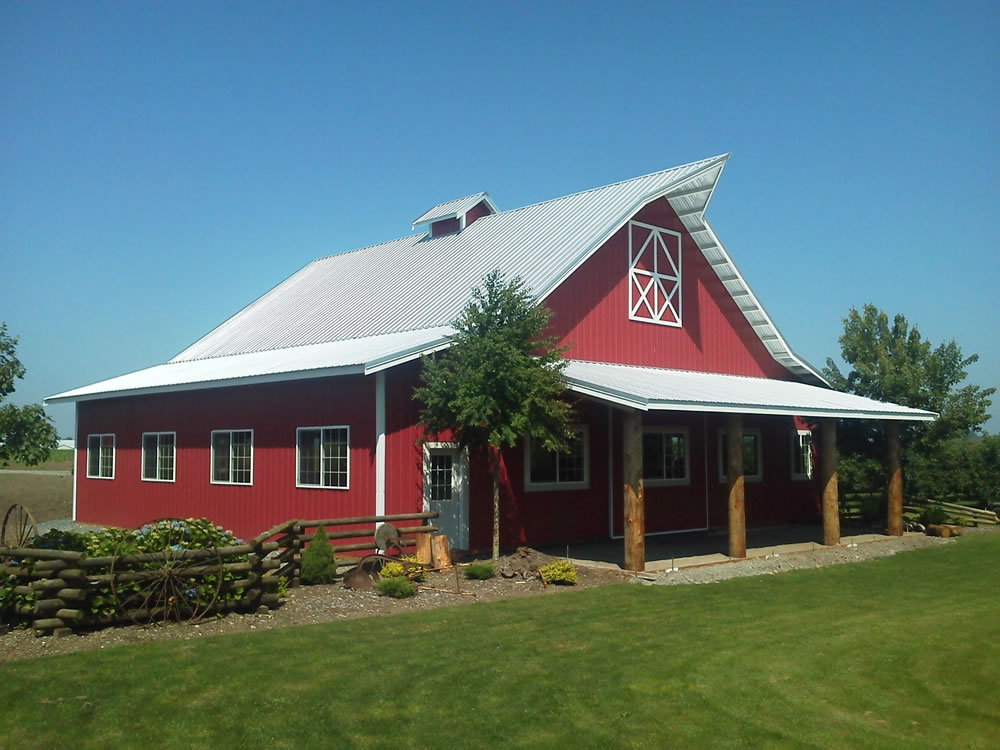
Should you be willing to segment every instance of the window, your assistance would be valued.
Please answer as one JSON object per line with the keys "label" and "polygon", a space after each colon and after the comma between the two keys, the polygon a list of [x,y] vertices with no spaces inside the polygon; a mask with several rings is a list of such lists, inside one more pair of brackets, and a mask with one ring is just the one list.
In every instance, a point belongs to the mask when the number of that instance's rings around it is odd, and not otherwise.
{"label": "window", "polygon": [[115,445],[115,434],[92,434],[87,437],[87,478],[93,478],[114,479]]}
{"label": "window", "polygon": [[212,483],[252,485],[253,430],[221,430],[211,432],[211,443]]}
{"label": "window", "polygon": [[589,462],[588,431],[586,426],[570,427],[572,434],[568,453],[558,453],[544,449],[542,445],[531,440],[530,436],[525,438],[525,487],[529,490],[568,489],[581,489],[589,487]]}
{"label": "window", "polygon": [[175,474],[175,446],[176,438],[174,432],[164,432],[160,433],[142,433],[142,480],[147,481],[160,481],[173,482]]}
{"label": "window", "polygon": [[792,434],[792,479],[802,480],[811,478],[813,472],[812,449],[812,435],[810,430],[798,430]]}
{"label": "window", "polygon": [[681,234],[670,230],[631,220],[628,224],[629,278],[629,319],[662,325],[678,327],[682,326],[681,289]]}
{"label": "window", "polygon": [[[760,481],[762,477],[762,455],[760,430],[744,430],[743,439],[743,472],[745,481]],[[727,436],[725,431],[719,431],[719,454],[720,458],[719,471],[719,478],[721,482],[728,482],[727,473],[728,453]]]}
{"label": "window", "polygon": [[297,433],[297,486],[305,487],[348,489],[349,469],[348,451],[349,441],[349,428],[345,426],[321,427],[298,428]]}
{"label": "window", "polygon": [[651,486],[664,485],[690,485],[688,450],[688,432],[685,428],[659,427],[645,427],[643,434],[643,478],[645,483]]}

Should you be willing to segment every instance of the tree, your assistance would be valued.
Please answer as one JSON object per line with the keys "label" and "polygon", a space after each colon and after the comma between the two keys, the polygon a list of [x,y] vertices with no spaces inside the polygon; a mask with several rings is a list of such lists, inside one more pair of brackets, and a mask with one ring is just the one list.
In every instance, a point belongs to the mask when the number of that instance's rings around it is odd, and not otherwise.
{"label": "tree", "polygon": [[31,465],[35,465],[47,459],[50,453],[58,444],[57,432],[41,405],[35,404],[18,407],[12,404],[4,404],[3,400],[15,390],[15,381],[24,378],[25,369],[16,356],[16,345],[19,338],[8,335],[6,322],[0,322],[0,466],[5,466],[12,460]]}
{"label": "tree", "polygon": [[[934,348],[921,335],[916,326],[910,327],[903,315],[897,314],[890,325],[888,316],[873,305],[865,304],[861,312],[852,307],[844,321],[844,333],[840,338],[842,358],[852,369],[845,375],[829,357],[823,374],[834,388],[871,398],[935,412],[940,415],[934,422],[902,423],[901,434],[904,462],[918,458],[939,460],[945,442],[979,432],[990,416],[988,412],[995,389],[961,383],[967,378],[967,368],[978,360],[978,355],[964,356],[958,344],[953,339]],[[885,443],[882,424],[859,420],[848,420],[842,426],[838,442],[849,476],[871,476],[875,461],[880,461]]]}
{"label": "tree", "polygon": [[546,450],[561,452],[569,450],[571,406],[560,398],[565,389],[561,375],[566,363],[562,356],[564,349],[555,347],[555,340],[544,335],[551,315],[547,308],[537,305],[520,277],[507,282],[501,272],[494,269],[473,292],[470,301],[453,325],[450,347],[436,357],[424,357],[421,383],[413,393],[422,406],[419,420],[426,434],[434,435],[450,430],[455,441],[470,452],[488,457],[493,483],[493,559],[499,556],[499,476],[501,448],[514,445],[527,434]]}

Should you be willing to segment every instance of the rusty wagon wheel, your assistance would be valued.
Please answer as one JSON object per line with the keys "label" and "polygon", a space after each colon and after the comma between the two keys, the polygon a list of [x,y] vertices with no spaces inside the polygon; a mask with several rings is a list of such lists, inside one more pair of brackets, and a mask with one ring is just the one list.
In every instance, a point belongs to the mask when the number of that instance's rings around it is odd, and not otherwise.
{"label": "rusty wagon wheel", "polygon": [[9,507],[4,516],[0,532],[0,547],[10,547],[15,548],[24,547],[30,539],[36,535],[36,523],[32,514],[24,505],[14,504]]}
{"label": "rusty wagon wheel", "polygon": [[118,544],[111,565],[111,589],[118,611],[134,622],[160,624],[170,621],[195,622],[210,612],[218,597],[223,579],[222,557],[214,544],[199,545],[197,549],[187,548],[203,526],[208,527],[208,522],[168,518],[150,522],[137,530],[140,535],[151,536],[156,540],[156,552],[134,553],[134,540],[127,538]]}

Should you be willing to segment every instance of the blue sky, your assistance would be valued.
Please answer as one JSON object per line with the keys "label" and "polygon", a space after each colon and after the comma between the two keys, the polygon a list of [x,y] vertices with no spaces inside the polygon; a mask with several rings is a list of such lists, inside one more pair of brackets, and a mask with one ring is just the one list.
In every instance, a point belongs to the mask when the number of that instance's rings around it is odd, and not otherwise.
{"label": "blue sky", "polygon": [[[997,287],[1000,277],[997,149],[1000,140],[1000,6],[996,3],[306,3],[104,3],[8,2],[0,6],[0,316],[20,338],[19,355],[29,372],[12,398],[17,404],[165,361],[313,258],[403,235],[414,218],[435,203],[485,189],[503,210],[726,152],[733,153],[708,214],[735,261],[794,349],[817,366],[840,351],[837,341],[847,309],[869,302],[904,315],[935,343],[954,337],[966,353],[980,353],[969,380],[985,386],[1000,384]],[[73,406],[49,407],[62,435],[72,432]]]}

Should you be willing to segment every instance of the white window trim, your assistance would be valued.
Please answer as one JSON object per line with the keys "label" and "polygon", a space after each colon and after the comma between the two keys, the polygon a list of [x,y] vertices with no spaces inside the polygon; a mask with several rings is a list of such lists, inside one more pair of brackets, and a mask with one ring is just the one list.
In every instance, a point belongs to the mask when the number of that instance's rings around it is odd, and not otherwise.
{"label": "white window trim", "polygon": [[[683,239],[681,234],[672,230],[633,220],[628,222],[629,302],[629,320],[673,327],[682,327],[682,259]],[[637,270],[636,266],[644,251],[650,242],[654,243],[653,252],[654,266],[652,271]],[[649,230],[649,235],[637,252],[633,246],[633,226]],[[656,242],[662,243],[671,268],[660,272]],[[668,235],[676,240],[677,259],[676,268],[662,235]],[[674,292],[668,296],[662,284],[664,280],[675,283]],[[657,290],[664,299],[653,306],[648,295],[653,292],[655,300]],[[649,318],[636,314],[644,305],[649,314]],[[676,320],[664,320],[662,316],[669,310]],[[649,280],[644,290],[639,285],[639,277]]]}
{"label": "white window trim", "polygon": [[691,482],[690,461],[690,436],[688,427],[664,426],[643,426],[643,435],[650,434],[683,434],[684,445],[685,475],[684,479],[670,478],[654,479],[643,477],[644,486],[649,487],[672,486],[689,486]]}
{"label": "white window trim", "polygon": [[[743,435],[756,435],[758,467],[758,473],[752,475],[744,473],[744,482],[758,482],[762,481],[763,465],[763,443],[760,428],[744,428]],[[727,477],[726,468],[723,464],[723,447],[727,432],[726,430],[720,430],[718,434],[718,474],[720,483],[727,483]]]}
{"label": "white window trim", "polygon": [[[113,480],[115,477],[116,463],[116,438],[115,433],[95,433],[87,435],[87,448],[86,477],[89,479],[94,479]],[[112,453],[111,476],[92,475],[90,472],[90,439],[93,437],[101,438],[110,436],[112,439]],[[98,468],[100,471],[100,441],[98,447]]]}
{"label": "white window trim", "polygon": [[[525,435],[523,451],[524,479],[524,490],[530,492],[557,491],[590,489],[590,464],[589,425],[570,425],[569,430],[582,434],[584,451],[584,477],[582,481],[568,482],[545,482],[535,483],[531,482],[531,435]],[[558,463],[557,465],[557,478],[558,476]]]}
{"label": "white window trim", "polygon": [[[210,440],[210,483],[215,485],[240,486],[244,487],[253,485],[254,473],[254,451],[255,437],[253,428],[234,428],[232,429],[217,429],[211,431]],[[215,451],[214,444],[214,435],[218,433],[226,433],[249,432],[251,437],[250,448],[250,479],[249,483],[229,481],[218,481],[214,479],[214,455]],[[232,476],[232,454],[230,453],[230,460],[229,475]],[[230,441],[230,451],[233,445]]]}
{"label": "white window trim", "polygon": [[[337,490],[342,491],[350,489],[350,468],[351,460],[350,425],[325,425],[323,426],[305,426],[297,428],[295,444],[296,451],[295,472],[295,487],[303,489],[330,490]],[[299,482],[300,472],[300,432],[304,430],[325,430],[329,429],[346,429],[347,463],[347,474],[345,486],[328,486],[321,484],[304,484]],[[320,447],[321,451],[320,460],[320,479],[322,483],[322,432],[321,434]]]}
{"label": "white window trim", "polygon": [[[177,440],[175,431],[156,431],[152,432],[143,432],[141,437],[140,448],[141,453],[140,458],[140,481],[168,483],[172,483],[176,482],[177,468]],[[157,435],[157,452],[159,448],[159,436],[164,435],[172,435],[174,440],[173,479],[148,478],[144,476],[145,466],[145,437],[148,435]],[[157,458],[157,473],[159,468],[158,463],[158,455]]]}
{"label": "white window trim", "polygon": [[790,457],[790,473],[792,481],[804,481],[811,480],[814,468],[813,464],[811,447],[810,447],[808,469],[806,473],[796,473],[795,468],[796,458],[800,450],[800,436],[805,435],[810,435],[810,446],[812,445],[812,434],[811,430],[805,430],[797,429],[792,432],[792,441]]}

